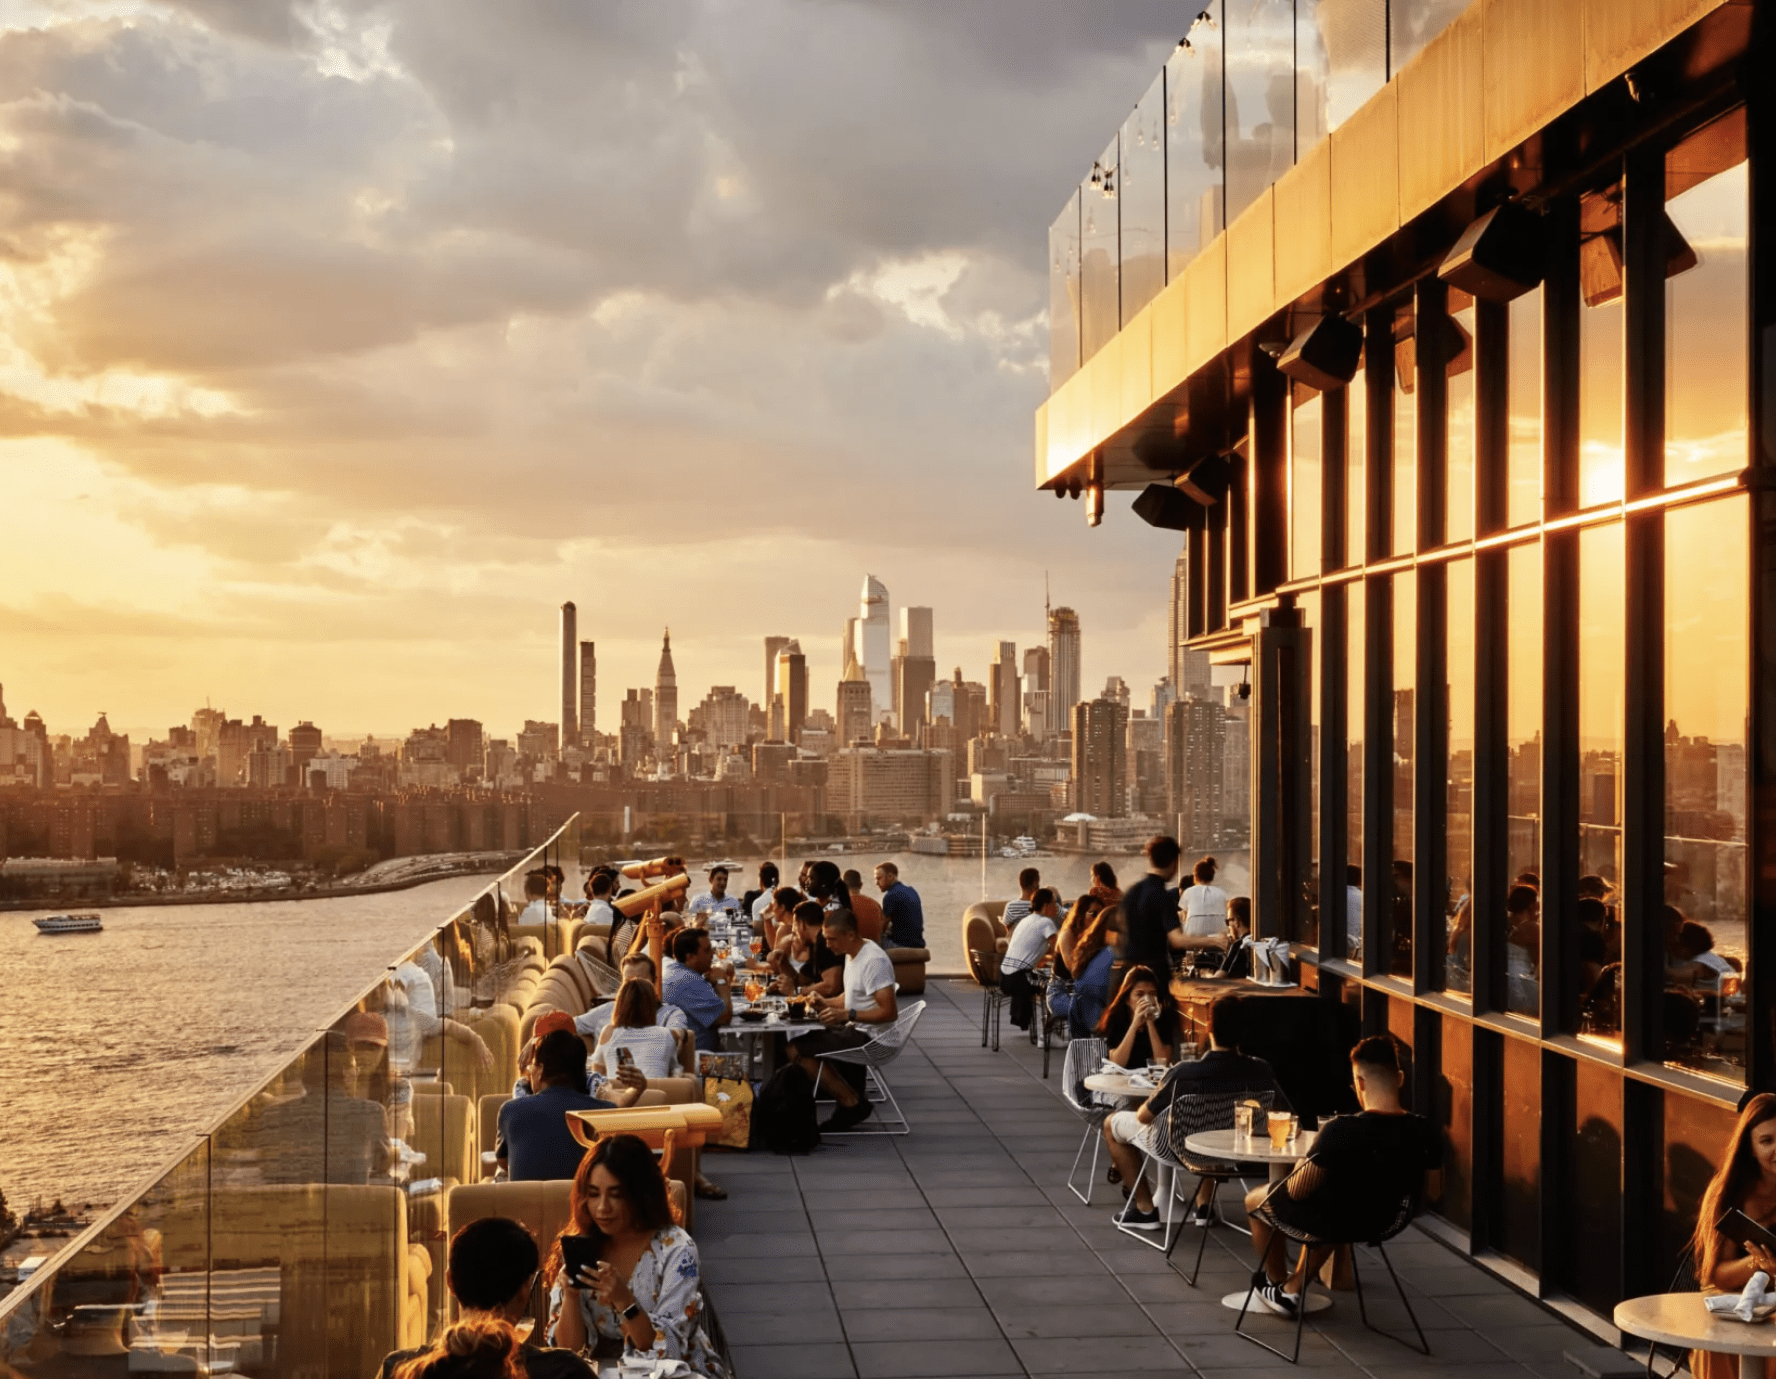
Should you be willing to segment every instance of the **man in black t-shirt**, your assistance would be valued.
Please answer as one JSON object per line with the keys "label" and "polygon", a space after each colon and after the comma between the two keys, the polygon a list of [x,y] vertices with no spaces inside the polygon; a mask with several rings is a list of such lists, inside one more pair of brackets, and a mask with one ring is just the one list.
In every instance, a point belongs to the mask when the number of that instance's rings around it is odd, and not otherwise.
{"label": "man in black t-shirt", "polygon": [[1164,981],[1171,970],[1171,951],[1185,946],[1175,900],[1169,896],[1167,883],[1176,875],[1181,849],[1175,839],[1158,835],[1150,840],[1145,849],[1149,864],[1148,873],[1128,889],[1121,902],[1123,921],[1120,965],[1124,970],[1136,966],[1147,966]]}

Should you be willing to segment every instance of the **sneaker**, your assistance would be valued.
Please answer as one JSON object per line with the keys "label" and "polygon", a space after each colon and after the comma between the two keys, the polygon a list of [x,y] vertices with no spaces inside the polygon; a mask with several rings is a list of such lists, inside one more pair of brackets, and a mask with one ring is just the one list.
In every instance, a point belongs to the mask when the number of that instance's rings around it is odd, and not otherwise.
{"label": "sneaker", "polygon": [[1291,1319],[1297,1316],[1299,1301],[1298,1295],[1284,1291],[1282,1283],[1270,1281],[1264,1274],[1254,1274],[1253,1290],[1257,1299],[1275,1314]]}
{"label": "sneaker", "polygon": [[1192,1208],[1186,1219],[1189,1225],[1206,1228],[1213,1224],[1214,1216],[1213,1208],[1207,1205],[1199,1205]]}
{"label": "sneaker", "polygon": [[819,1126],[823,1133],[844,1133],[859,1124],[873,1113],[873,1105],[864,1097],[853,1107],[837,1107],[830,1118]]}
{"label": "sneaker", "polygon": [[1157,1231],[1161,1229],[1160,1217],[1157,1207],[1143,1212],[1131,1201],[1115,1219],[1122,1227],[1146,1231]]}

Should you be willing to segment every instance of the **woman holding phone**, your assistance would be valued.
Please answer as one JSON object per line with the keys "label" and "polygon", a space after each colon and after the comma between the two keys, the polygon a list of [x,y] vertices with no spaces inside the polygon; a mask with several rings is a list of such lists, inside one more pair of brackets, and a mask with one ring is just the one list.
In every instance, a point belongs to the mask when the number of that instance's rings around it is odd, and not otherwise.
{"label": "woman holding phone", "polygon": [[699,1251],[689,1234],[673,1222],[664,1178],[651,1150],[635,1135],[615,1135],[602,1140],[583,1160],[571,1186],[570,1223],[558,1238],[544,1267],[550,1286],[550,1344],[589,1351],[596,1358],[617,1358],[627,1346],[647,1358],[680,1360],[708,1379],[727,1379],[727,1373],[703,1330]]}
{"label": "woman holding phone", "polygon": [[601,1033],[588,1067],[614,1079],[622,1066],[633,1066],[649,1081],[678,1075],[679,1040],[673,1031],[658,1024],[660,1001],[652,982],[632,977],[625,981],[616,993],[611,1021]]}
{"label": "woman holding phone", "polygon": [[[1758,1225],[1776,1229],[1776,1096],[1763,1092],[1748,1099],[1732,1132],[1726,1155],[1703,1195],[1691,1247],[1697,1283],[1705,1293],[1740,1293],[1754,1272],[1763,1271],[1776,1280],[1776,1252],[1754,1238],[1740,1245],[1717,1228],[1722,1219],[1736,1208]],[[1691,1368],[1695,1379],[1728,1379],[1740,1373],[1734,1356],[1692,1351]],[[1776,1377],[1776,1364],[1765,1361],[1764,1375]]]}

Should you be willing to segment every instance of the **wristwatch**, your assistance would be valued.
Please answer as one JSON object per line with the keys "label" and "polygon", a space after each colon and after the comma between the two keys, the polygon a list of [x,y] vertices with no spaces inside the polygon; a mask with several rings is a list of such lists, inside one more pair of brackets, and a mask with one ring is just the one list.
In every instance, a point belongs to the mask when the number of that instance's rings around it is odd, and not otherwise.
{"label": "wristwatch", "polygon": [[857,1022],[857,1011],[853,1008],[847,1007],[846,1014],[848,1022],[853,1023]]}
{"label": "wristwatch", "polygon": [[632,1321],[643,1313],[643,1309],[638,1300],[633,1302],[621,1312],[621,1320],[626,1323]]}

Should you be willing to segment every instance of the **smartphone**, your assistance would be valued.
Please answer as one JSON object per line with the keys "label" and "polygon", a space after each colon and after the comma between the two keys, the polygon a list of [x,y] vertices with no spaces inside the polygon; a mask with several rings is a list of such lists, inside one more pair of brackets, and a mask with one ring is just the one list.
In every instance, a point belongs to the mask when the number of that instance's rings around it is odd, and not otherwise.
{"label": "smartphone", "polygon": [[1743,1246],[1754,1242],[1769,1250],[1776,1251],[1776,1235],[1736,1208],[1727,1212],[1718,1222],[1717,1229],[1727,1238]]}
{"label": "smartphone", "polygon": [[598,1243],[588,1236],[568,1234],[560,1237],[564,1265],[569,1278],[577,1282],[584,1275],[596,1275],[599,1259]]}
{"label": "smartphone", "polygon": [[620,1067],[631,1067],[635,1064],[632,1050],[626,1046],[618,1046],[617,1051],[617,1060]]}

